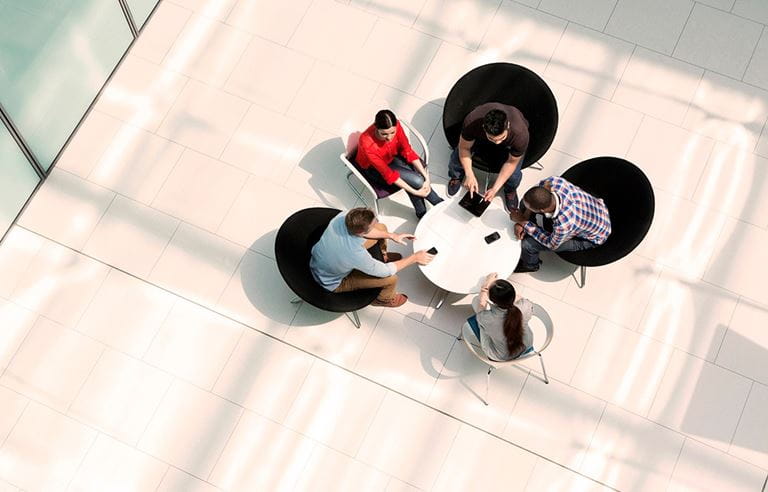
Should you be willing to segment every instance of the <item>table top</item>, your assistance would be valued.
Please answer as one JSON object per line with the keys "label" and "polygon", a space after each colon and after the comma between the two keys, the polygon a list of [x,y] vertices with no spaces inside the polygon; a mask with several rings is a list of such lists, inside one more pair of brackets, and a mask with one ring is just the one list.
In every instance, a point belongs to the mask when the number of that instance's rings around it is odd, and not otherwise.
{"label": "table top", "polygon": [[[514,224],[505,210],[500,196],[495,197],[483,215],[478,218],[458,205],[465,190],[461,190],[457,195],[442,202],[428,211],[419,222],[415,232],[414,251],[435,247],[439,252],[429,265],[420,265],[420,269],[429,280],[442,289],[453,293],[468,294],[478,292],[485,278],[490,273],[497,271],[499,278],[506,278],[511,275],[519,260],[521,249],[520,241],[514,237]],[[500,233],[501,238],[490,244],[485,243],[484,237],[496,231]]]}

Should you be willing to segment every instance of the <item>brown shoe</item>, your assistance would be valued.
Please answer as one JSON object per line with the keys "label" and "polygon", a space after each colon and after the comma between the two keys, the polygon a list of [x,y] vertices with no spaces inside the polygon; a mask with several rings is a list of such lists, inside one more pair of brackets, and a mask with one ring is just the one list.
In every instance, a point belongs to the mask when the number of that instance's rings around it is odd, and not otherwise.
{"label": "brown shoe", "polygon": [[381,300],[377,299],[372,302],[372,305],[377,306],[387,307],[394,308],[401,306],[407,301],[408,297],[404,294],[398,292],[392,299],[386,300]]}
{"label": "brown shoe", "polygon": [[402,259],[402,255],[398,253],[394,252],[386,252],[388,253],[383,253],[383,257],[384,263],[386,263],[398,261]]}

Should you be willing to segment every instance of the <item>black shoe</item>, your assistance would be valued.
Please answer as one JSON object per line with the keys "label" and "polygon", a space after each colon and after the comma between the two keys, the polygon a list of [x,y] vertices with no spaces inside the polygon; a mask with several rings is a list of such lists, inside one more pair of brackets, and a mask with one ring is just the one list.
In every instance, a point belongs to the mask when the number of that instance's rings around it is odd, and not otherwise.
{"label": "black shoe", "polygon": [[520,260],[514,270],[514,273],[530,273],[538,271],[540,269],[541,261],[540,261],[535,265],[524,265]]}
{"label": "black shoe", "polygon": [[447,188],[447,192],[448,196],[453,196],[457,193],[461,186],[461,180],[456,178],[453,178],[449,180]]}

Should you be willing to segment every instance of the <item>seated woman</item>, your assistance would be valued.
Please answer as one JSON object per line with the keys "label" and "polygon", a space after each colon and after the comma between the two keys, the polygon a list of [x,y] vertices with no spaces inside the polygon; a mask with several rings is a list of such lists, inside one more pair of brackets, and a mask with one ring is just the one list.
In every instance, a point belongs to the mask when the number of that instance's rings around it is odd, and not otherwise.
{"label": "seated woman", "polygon": [[356,160],[364,175],[372,184],[384,188],[394,185],[406,191],[413,205],[417,217],[421,218],[426,212],[425,197],[433,206],[443,201],[432,188],[426,168],[412,148],[404,131],[393,112],[385,109],[376,114],[374,124],[367,128],[360,136]]}
{"label": "seated woman", "polygon": [[476,314],[468,319],[467,322],[480,342],[483,351],[489,359],[497,361],[508,361],[532,351],[533,335],[528,325],[533,312],[533,304],[525,298],[516,299],[516,292],[511,283],[506,280],[498,279],[496,272],[488,275],[479,295],[472,301]]}

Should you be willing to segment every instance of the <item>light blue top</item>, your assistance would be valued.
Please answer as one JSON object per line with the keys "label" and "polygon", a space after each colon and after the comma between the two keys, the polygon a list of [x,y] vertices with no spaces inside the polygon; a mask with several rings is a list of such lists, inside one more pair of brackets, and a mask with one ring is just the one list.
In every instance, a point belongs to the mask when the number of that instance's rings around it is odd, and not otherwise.
{"label": "light blue top", "polygon": [[310,266],[314,279],[328,291],[333,291],[341,284],[342,280],[354,270],[358,270],[369,275],[382,278],[394,275],[397,271],[394,263],[384,263],[372,257],[364,247],[365,238],[350,234],[345,223],[345,211],[333,218],[317,243],[313,247],[311,253]]}

